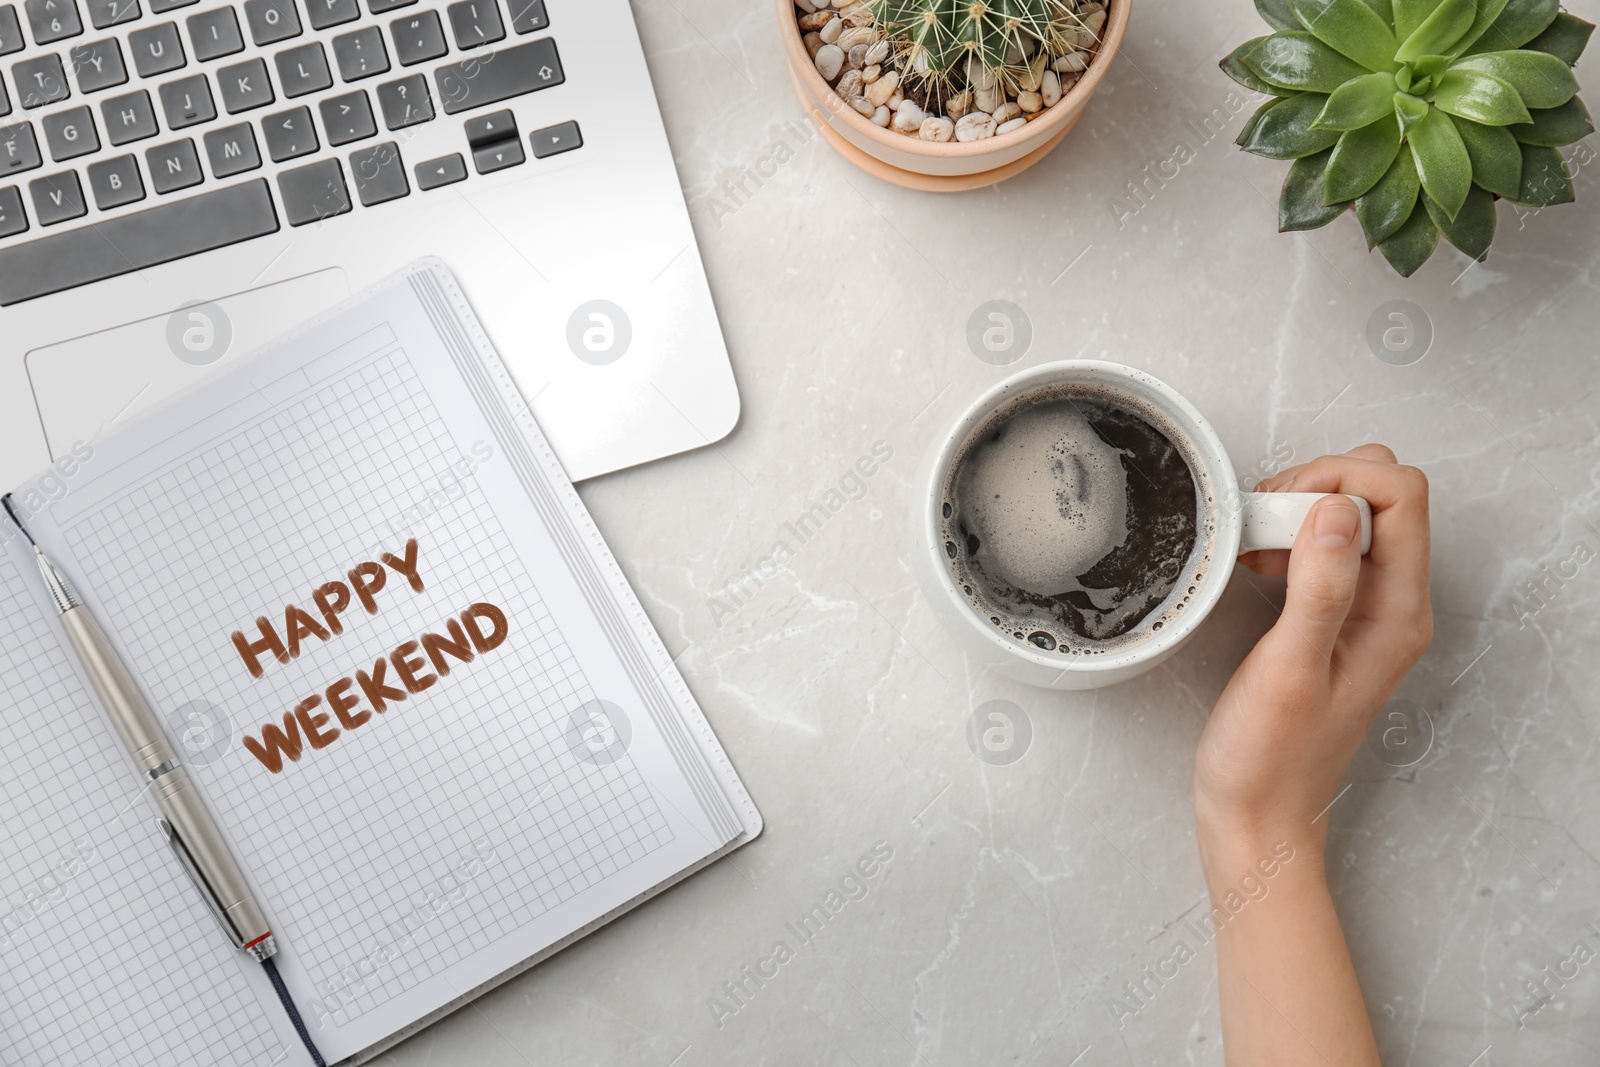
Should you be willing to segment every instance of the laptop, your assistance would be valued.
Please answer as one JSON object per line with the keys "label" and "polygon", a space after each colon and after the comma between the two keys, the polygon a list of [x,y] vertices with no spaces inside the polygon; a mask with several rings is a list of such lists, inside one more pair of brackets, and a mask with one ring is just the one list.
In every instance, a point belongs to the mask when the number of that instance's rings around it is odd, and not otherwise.
{"label": "laptop", "polygon": [[740,408],[735,384],[628,2],[624,0],[0,0],[0,484],[13,484],[283,332],[424,255],[440,256],[455,274],[571,478],[579,480],[714,442],[732,429]]}

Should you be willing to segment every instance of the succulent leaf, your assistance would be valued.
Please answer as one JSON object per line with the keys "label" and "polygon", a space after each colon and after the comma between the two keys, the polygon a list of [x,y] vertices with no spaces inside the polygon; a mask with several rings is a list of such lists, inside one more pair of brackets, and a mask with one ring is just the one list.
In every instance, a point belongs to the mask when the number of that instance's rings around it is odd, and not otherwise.
{"label": "succulent leaf", "polygon": [[1274,33],[1243,58],[1245,65],[1270,84],[1286,89],[1319,93],[1330,93],[1346,81],[1368,72],[1306,31]]}
{"label": "succulent leaf", "polygon": [[1393,30],[1394,20],[1392,0],[1363,0],[1383,21],[1386,26]]}
{"label": "succulent leaf", "polygon": [[1242,148],[1248,143],[1267,112],[1282,102],[1282,98],[1273,98],[1264,103],[1254,112],[1241,129],[1234,142],[1238,146]]}
{"label": "succulent leaf", "polygon": [[1401,42],[1394,58],[1400,62],[1412,62],[1424,56],[1443,54],[1459,41],[1472,25],[1477,9],[1476,0],[1441,0],[1437,7]]}
{"label": "succulent leaf", "polygon": [[1418,204],[1400,227],[1390,236],[1378,243],[1377,247],[1395,270],[1404,277],[1408,277],[1430,258],[1438,243],[1439,231],[1426,210]]}
{"label": "succulent leaf", "polygon": [[1301,24],[1292,11],[1288,0],[1255,0],[1257,11],[1268,24],[1278,31],[1292,31],[1301,29]]}
{"label": "succulent leaf", "polygon": [[1431,110],[1426,100],[1403,92],[1396,92],[1393,98],[1394,108],[1401,124],[1402,131],[1409,131],[1413,126],[1427,117]]}
{"label": "succulent leaf", "polygon": [[1448,114],[1491,126],[1502,126],[1531,121],[1528,110],[1516,90],[1509,84],[1493,75],[1474,70],[1458,68],[1446,72],[1438,85],[1433,101],[1435,106]]}
{"label": "succulent leaf", "polygon": [[1549,147],[1560,147],[1581,139],[1594,131],[1594,124],[1581,98],[1576,97],[1557,108],[1531,111],[1531,122],[1510,126],[1509,132],[1521,143]]}
{"label": "succulent leaf", "polygon": [[1311,129],[1311,122],[1324,106],[1327,98],[1321,94],[1305,93],[1282,100],[1263,114],[1250,132],[1250,136],[1241,146],[1246,151],[1269,158],[1280,159],[1296,159],[1330,148],[1339,138],[1338,131]]}
{"label": "succulent leaf", "polygon": [[1242,61],[1243,57],[1253,50],[1268,38],[1264,36],[1247,41],[1221,60],[1218,66],[1234,81],[1252,91],[1277,96],[1287,95],[1288,91],[1272,85],[1257,75]]}
{"label": "succulent leaf", "polygon": [[1431,198],[1423,195],[1424,206],[1432,222],[1451,244],[1479,262],[1486,258],[1494,235],[1496,220],[1494,197],[1484,189],[1474,186],[1461,209],[1452,220]]}
{"label": "succulent leaf", "polygon": [[1291,8],[1308,31],[1341,54],[1372,71],[1392,71],[1396,65],[1395,59],[1397,44],[1393,32],[1377,13],[1361,0],[1290,0]]}
{"label": "succulent leaf", "polygon": [[1559,57],[1570,66],[1575,64],[1587,45],[1596,25],[1562,11],[1548,28],[1524,45],[1526,49],[1548,53]]}
{"label": "succulent leaf", "polygon": [[1487,126],[1457,117],[1453,122],[1467,150],[1472,165],[1473,179],[1476,184],[1497,195],[1514,199],[1520,193],[1523,164],[1521,150],[1510,128]]}
{"label": "succulent leaf", "polygon": [[1559,12],[1559,0],[1509,0],[1500,14],[1475,42],[1465,48],[1464,55],[1519,48],[1538,36],[1551,25]]}
{"label": "succulent leaf", "polygon": [[1544,206],[1573,202],[1574,194],[1572,180],[1561,154],[1557,149],[1550,147],[1522,145],[1523,164],[1521,189],[1514,200],[1525,205]]}
{"label": "succulent leaf", "polygon": [[1322,192],[1325,169],[1332,153],[1331,149],[1296,159],[1290,167],[1281,192],[1279,204],[1279,227],[1281,232],[1316,229],[1326,225],[1350,207],[1348,203],[1324,205]]}
{"label": "succulent leaf", "polygon": [[1514,88],[1527,108],[1555,108],[1570,99],[1579,89],[1571,68],[1562,59],[1549,53],[1523,50],[1513,50],[1477,54],[1457,61],[1452,70],[1472,70],[1494,75]]}
{"label": "succulent leaf", "polygon": [[1508,0],[1479,0],[1474,20],[1471,26],[1455,45],[1457,51],[1463,51],[1477,41],[1499,16],[1507,4]]}
{"label": "succulent leaf", "polygon": [[1317,128],[1344,130],[1354,129],[1370,124],[1385,115],[1392,115],[1394,111],[1393,97],[1396,90],[1394,76],[1386,72],[1375,72],[1349,81],[1330,94],[1328,102],[1314,123]]}
{"label": "succulent leaf", "polygon": [[1472,166],[1466,148],[1450,117],[1435,109],[1407,131],[1407,139],[1423,187],[1452,218],[1460,208],[1472,183]]}
{"label": "succulent leaf", "polygon": [[1367,240],[1369,249],[1394,233],[1408,219],[1416,205],[1421,186],[1410,152],[1399,152],[1388,170],[1373,187],[1356,201],[1356,214]]}
{"label": "succulent leaf", "polygon": [[1323,200],[1329,205],[1351,201],[1370,190],[1389,169],[1400,150],[1401,136],[1398,119],[1391,113],[1367,126],[1344,132],[1335,146],[1326,171]]}
{"label": "succulent leaf", "polygon": [[1403,41],[1413,33],[1416,29],[1434,10],[1441,0],[1392,0],[1393,24],[1398,41]]}

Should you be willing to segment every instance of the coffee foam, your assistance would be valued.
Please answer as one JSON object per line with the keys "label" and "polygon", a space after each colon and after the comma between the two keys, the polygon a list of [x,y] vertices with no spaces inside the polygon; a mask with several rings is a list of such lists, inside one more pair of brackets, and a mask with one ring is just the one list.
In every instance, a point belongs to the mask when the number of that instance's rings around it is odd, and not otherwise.
{"label": "coffee foam", "polygon": [[[1176,622],[1194,599],[1211,564],[1211,547],[1216,531],[1214,494],[1207,469],[1170,416],[1142,398],[1110,385],[1074,383],[1027,391],[999,408],[972,431],[957,452],[943,487],[942,528],[949,565],[976,613],[1013,639],[1065,654],[1097,655],[1126,650]],[[1194,487],[1193,544],[1185,559],[1166,558],[1163,572],[1143,576],[1148,587],[1092,587],[1081,580],[1128,541],[1129,477],[1122,461],[1128,450],[1112,446],[1096,429],[1091,414],[1102,420],[1128,415],[1154,430],[1170,453],[1163,458],[1173,470],[1180,459]],[[1064,606],[1068,599],[1088,609],[1081,614]],[[1117,632],[1122,624],[1146,611],[1128,630]]]}

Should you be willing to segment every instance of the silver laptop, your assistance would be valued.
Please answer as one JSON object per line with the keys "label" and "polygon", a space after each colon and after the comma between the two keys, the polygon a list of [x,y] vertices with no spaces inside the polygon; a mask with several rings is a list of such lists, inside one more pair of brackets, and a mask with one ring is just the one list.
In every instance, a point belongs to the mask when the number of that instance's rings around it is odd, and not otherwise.
{"label": "silver laptop", "polygon": [[0,486],[14,486],[48,462],[414,259],[437,254],[456,274],[568,472],[576,480],[703,445],[726,435],[738,417],[738,396],[627,0],[0,0]]}

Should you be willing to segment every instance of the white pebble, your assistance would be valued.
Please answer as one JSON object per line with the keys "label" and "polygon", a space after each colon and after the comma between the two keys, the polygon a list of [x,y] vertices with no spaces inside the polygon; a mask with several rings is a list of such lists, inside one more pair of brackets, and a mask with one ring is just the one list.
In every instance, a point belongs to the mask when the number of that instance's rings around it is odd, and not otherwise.
{"label": "white pebble", "polygon": [[881,127],[888,127],[893,113],[888,106],[884,105],[877,107],[871,118],[872,122]]}
{"label": "white pebble", "polygon": [[899,76],[897,71],[891,71],[881,77],[871,82],[866,91],[867,98],[873,103],[875,107],[887,104],[889,100],[897,91]]}
{"label": "white pebble", "polygon": [[824,43],[833,44],[837,42],[844,28],[843,22],[839,17],[834,17],[820,29],[819,33]]}
{"label": "white pebble", "polygon": [[994,135],[996,127],[991,116],[982,112],[974,112],[964,116],[956,125],[955,132],[956,141],[969,142],[988,138]]}
{"label": "white pebble", "polygon": [[1051,68],[1059,73],[1080,72],[1086,70],[1086,63],[1083,56],[1075,52],[1070,52],[1055,60]]}
{"label": "white pebble", "polygon": [[834,87],[839,97],[847,101],[861,96],[864,90],[864,85],[860,71],[846,70]]}
{"label": "white pebble", "polygon": [[796,5],[802,10],[809,14],[816,12],[816,7],[812,0],[795,0]]}
{"label": "white pebble", "polygon": [[867,100],[863,97],[857,96],[848,101],[851,107],[864,116],[868,118],[874,118],[875,110],[874,106]]}
{"label": "white pebble", "polygon": [[888,106],[892,109],[897,110],[900,108],[905,98],[902,90],[897,88],[887,101]]}
{"label": "white pebble", "polygon": [[978,88],[975,93],[975,106],[977,110],[985,112],[992,112],[1004,103],[1005,97],[1004,91],[997,85],[992,85],[987,88]]}
{"label": "white pebble", "polygon": [[934,142],[948,142],[954,137],[955,125],[949,118],[937,116],[928,116],[922,123],[919,129],[919,135],[922,140]]}
{"label": "white pebble", "polygon": [[1060,100],[1062,93],[1060,79],[1057,73],[1053,71],[1046,71],[1041,80],[1040,93],[1043,105],[1047,108],[1053,106]]}
{"label": "white pebble", "polygon": [[996,75],[975,57],[970,57],[968,61],[968,82],[976,90],[993,89],[997,83]]}
{"label": "white pebble", "polygon": [[889,51],[889,41],[881,40],[869,46],[866,54],[865,61],[868,65],[881,64],[887,58]]}
{"label": "white pebble", "polygon": [[953,122],[958,121],[973,109],[973,93],[969,90],[964,90],[947,101],[945,110],[947,115]]}
{"label": "white pebble", "polygon": [[897,110],[892,124],[893,128],[901,132],[912,133],[918,132],[926,115],[916,103],[908,100]]}
{"label": "white pebble", "polygon": [[1022,112],[1030,114],[1040,111],[1043,107],[1043,102],[1041,94],[1037,92],[1023,91],[1018,94],[1016,103]]}
{"label": "white pebble", "polygon": [[866,46],[861,45],[857,45],[848,50],[848,63],[851,68],[859,70],[865,66]]}
{"label": "white pebble", "polygon": [[843,31],[838,39],[842,47],[849,48],[859,44],[871,45],[878,41],[879,35],[876,29],[869,25],[855,25]]}
{"label": "white pebble", "polygon": [[817,70],[825,80],[831,81],[838,76],[843,66],[845,58],[844,52],[836,44],[824,44],[817,52],[814,60]]}
{"label": "white pebble", "polygon": [[992,117],[997,124],[1003,124],[1023,114],[1023,110],[1016,102],[1007,102],[992,111]]}
{"label": "white pebble", "polygon": [[998,125],[995,130],[996,135],[1007,133],[1013,130],[1020,129],[1027,125],[1027,118],[1019,117]]}
{"label": "white pebble", "polygon": [[869,84],[876,82],[880,77],[882,72],[880,64],[871,64],[862,70],[862,76],[864,83]]}

